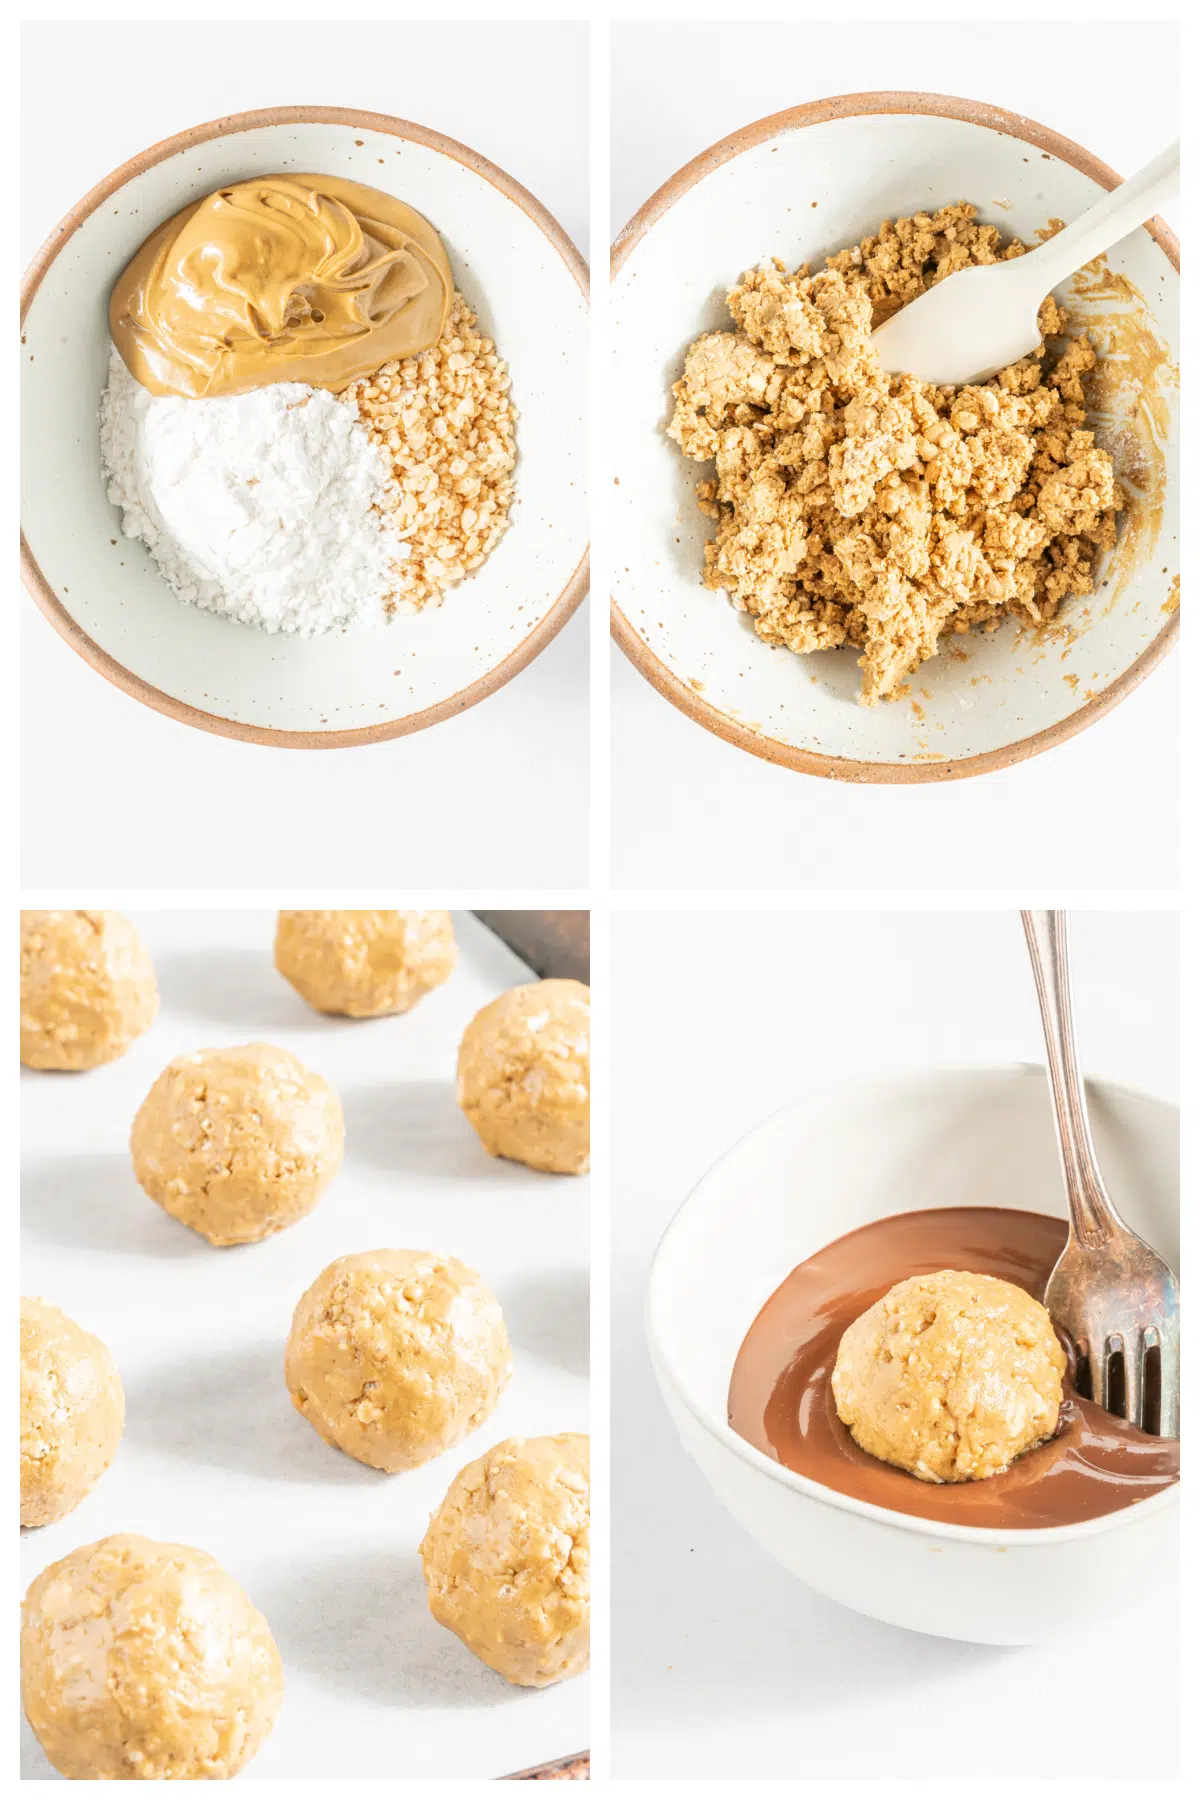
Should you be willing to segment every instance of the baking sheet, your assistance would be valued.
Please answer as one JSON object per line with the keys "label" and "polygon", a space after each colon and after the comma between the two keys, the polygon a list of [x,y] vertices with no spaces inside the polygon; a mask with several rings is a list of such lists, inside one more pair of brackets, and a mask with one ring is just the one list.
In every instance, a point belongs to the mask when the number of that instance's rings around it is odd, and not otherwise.
{"label": "baking sheet", "polygon": [[[505,988],[531,978],[528,969],[470,914],[454,915],[461,957],[455,975],[407,1015],[364,1022],[315,1015],[272,967],[273,912],[132,913],[156,963],[162,1005],[156,1024],[120,1061],[79,1076],[22,1071],[22,1291],[53,1301],[111,1347],[128,1400],[125,1433],[112,1467],[72,1515],[22,1537],[22,1590],[47,1563],[112,1532],[129,1531],[204,1548],[221,1560],[267,1617],[284,1661],[286,1696],[275,1730],[240,1779],[495,1778],[584,1748],[589,1740],[586,1676],[540,1692],[513,1687],[488,1669],[429,1616],[416,1545],[457,1470],[503,1437],[588,1429],[587,1178],[551,1177],[487,1157],[454,1102],[457,1042],[474,1011]],[[480,1271],[500,1298],[514,1347],[514,1377],[493,1416],[461,1446],[410,1474],[385,1476],[328,1447],[293,1409],[283,1379],[283,1349],[295,1301],[325,1265],[339,1254],[386,1246],[450,1251]],[[258,1038],[284,1046],[334,1085],[346,1109],[346,1161],[312,1215],[260,1245],[217,1250],[160,1211],[136,1186],[127,1151],[129,1124],[155,1076],[174,1054]],[[22,1722],[22,1778],[58,1778]]]}
{"label": "baking sheet", "polygon": [[585,911],[488,911],[477,911],[474,915],[503,940],[516,955],[524,959],[540,976],[548,978],[572,978],[586,983],[590,982],[590,914]]}

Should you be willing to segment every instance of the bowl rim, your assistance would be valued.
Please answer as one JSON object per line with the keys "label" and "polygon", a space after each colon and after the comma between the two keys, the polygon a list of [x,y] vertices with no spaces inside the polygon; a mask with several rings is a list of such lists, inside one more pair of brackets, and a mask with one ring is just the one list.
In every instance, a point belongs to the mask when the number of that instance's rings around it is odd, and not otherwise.
{"label": "bowl rim", "polygon": [[[857,783],[908,784],[962,779],[1009,767],[1064,742],[1109,712],[1144,680],[1174,645],[1179,627],[1178,609],[1168,615],[1153,641],[1110,685],[1058,724],[992,750],[939,762],[894,763],[862,761],[799,748],[735,721],[707,701],[653,653],[610,595],[610,631],[619,648],[651,685],[679,710],[713,734],[763,760],[807,774]],[[802,104],[756,120],[715,143],[680,168],[640,208],[613,240],[610,255],[611,282],[615,282],[625,262],[653,225],[699,181],[743,152],[787,131],[832,120],[881,114],[913,114],[954,119],[1019,139],[1080,171],[1110,191],[1123,180],[1111,167],[1072,140],[1031,119],[987,103],[922,91],[876,91],[841,95]],[[1179,274],[1179,239],[1157,215],[1144,226]]]}
{"label": "bowl rim", "polygon": [[[838,1492],[771,1459],[704,1407],[678,1371],[656,1317],[656,1289],[670,1244],[698,1193],[748,1142],[790,1114],[813,1108],[846,1091],[846,1083],[834,1082],[788,1100],[741,1133],[695,1181],[659,1236],[647,1273],[643,1317],[650,1357],[659,1383],[722,1450],[800,1498],[911,1534],[965,1545],[976,1544],[989,1548],[1050,1545],[1132,1527],[1136,1520],[1178,1506],[1180,1483],[1110,1514],[1061,1526],[1017,1528],[954,1525],[902,1513]],[[897,1089],[915,1082],[987,1077],[1045,1078],[1045,1069],[1037,1063],[1012,1062],[1001,1064],[923,1065],[877,1070],[868,1077],[876,1085]],[[1131,1100],[1167,1108],[1179,1119],[1180,1105],[1133,1084],[1111,1080],[1085,1071],[1085,1084]]]}
{"label": "bowl rim", "polygon": [[[454,694],[421,711],[381,723],[339,731],[285,730],[228,720],[169,695],[130,671],[80,627],[45,577],[21,529],[21,579],[36,605],[71,648],[111,683],[160,714],[220,736],[273,747],[315,749],[351,747],[393,739],[431,726],[484,700],[522,671],[556,636],[581,603],[589,587],[589,547],[585,544],[580,560],[548,612],[500,663]],[[417,123],[382,113],[338,107],[291,105],[245,111],[189,127],[138,152],[94,185],[53,228],[31,260],[21,282],[21,328],[44,278],[62,249],[86,219],[125,184],[148,169],[195,145],[267,126],[295,124],[340,124],[384,133],[439,151],[484,179],[525,212],[558,253],[588,304],[589,266],[557,220],[524,186],[493,162],[457,140]]]}

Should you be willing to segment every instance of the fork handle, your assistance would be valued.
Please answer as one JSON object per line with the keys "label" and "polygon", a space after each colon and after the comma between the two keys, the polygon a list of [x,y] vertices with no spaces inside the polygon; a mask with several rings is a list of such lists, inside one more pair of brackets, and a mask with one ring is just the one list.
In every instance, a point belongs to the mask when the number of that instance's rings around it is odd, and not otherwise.
{"label": "fork handle", "polygon": [[1109,1242],[1120,1226],[1104,1185],[1092,1139],[1076,1045],[1071,995],[1066,912],[1056,911],[1023,911],[1021,915],[1034,975],[1046,1045],[1048,1069],[1059,1146],[1073,1233],[1087,1248],[1099,1248]]}

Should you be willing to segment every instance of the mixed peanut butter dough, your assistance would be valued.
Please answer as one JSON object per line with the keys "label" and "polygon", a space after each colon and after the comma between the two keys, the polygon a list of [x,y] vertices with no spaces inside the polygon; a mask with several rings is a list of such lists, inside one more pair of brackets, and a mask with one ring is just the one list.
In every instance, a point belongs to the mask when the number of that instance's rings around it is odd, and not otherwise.
{"label": "mixed peanut butter dough", "polygon": [[444,911],[280,911],[275,942],[275,966],[316,1011],[362,1018],[408,1011],[422,996],[445,981],[453,971],[457,956],[451,915]]}
{"label": "mixed peanut butter dough", "polygon": [[135,927],[119,913],[100,911],[26,911],[21,914],[20,977],[21,1063],[36,1069],[83,1071],[120,1057],[157,1016],[158,998],[153,963]]}
{"label": "mixed peanut butter dough", "polygon": [[370,1466],[390,1473],[412,1469],[455,1446],[490,1417],[512,1374],[511,1349],[500,1306],[480,1276],[453,1257],[424,1252],[387,1249],[341,1257],[326,1268],[297,1304],[287,1345],[285,1375],[294,1406],[328,1443]]}
{"label": "mixed peanut butter dough", "polygon": [[1083,379],[1096,363],[1095,350],[1050,297],[1038,315],[1043,349],[977,386],[939,388],[881,371],[870,340],[874,328],[934,283],[957,270],[1021,256],[1028,246],[974,220],[975,207],[962,202],[881,225],[878,234],[829,259],[823,271],[787,273],[781,263],[749,271],[727,297],[737,329],[706,334],[689,347],[668,432],[689,458],[716,461],[716,476],[697,485],[700,507],[718,526],[705,548],[704,581],[749,614],[764,641],[802,654],[849,644],[861,649],[863,704],[898,695],[906,675],[937,651],[942,634],[996,628],[1008,614],[1040,625],[1054,618],[1066,597],[1091,593],[1098,554],[1114,545],[1121,502],[1111,459],[1086,427]]}
{"label": "mixed peanut butter dough", "polygon": [[583,1174],[590,1164],[590,989],[574,979],[550,979],[511,989],[483,1007],[468,1026],[460,1045],[457,1076],[457,1100],[488,1152],[546,1172]]}
{"label": "mixed peanut butter dough", "polygon": [[570,1433],[556,1436],[506,1439],[460,1472],[430,1524],[420,1549],[431,1613],[486,1664],[517,1686],[544,1687],[581,1672],[588,1666],[590,1645],[590,1445],[586,1435]]}
{"label": "mixed peanut butter dough", "polygon": [[1046,1309],[1025,1290],[998,1277],[947,1270],[900,1281],[851,1325],[840,1341],[831,1385],[838,1415],[862,1450],[929,1483],[977,1481],[1002,1473],[1016,1458],[1052,1437],[1057,1428],[1067,1361]]}
{"label": "mixed peanut butter dough", "polygon": [[344,1138],[343,1107],[333,1089],[289,1052],[268,1044],[257,1043],[228,1049],[204,1050],[174,1059],[156,1080],[134,1119],[130,1142],[135,1176],[147,1195],[174,1217],[219,1247],[256,1242],[290,1225],[310,1211],[341,1165]]}
{"label": "mixed peanut butter dough", "polygon": [[266,1622],[237,1584],[208,1553],[124,1533],[78,1549],[37,1576],[24,1599],[21,1640],[22,1697],[26,1716],[50,1763],[69,1780],[231,1779],[253,1758],[272,1729],[283,1698],[282,1662]]}
{"label": "mixed peanut butter dough", "polygon": [[106,1345],[59,1309],[40,1299],[22,1297],[20,1319],[20,1462],[22,1528],[45,1526],[71,1512],[86,1496],[111,1463],[123,1431],[125,1411],[123,1388],[114,1360]]}

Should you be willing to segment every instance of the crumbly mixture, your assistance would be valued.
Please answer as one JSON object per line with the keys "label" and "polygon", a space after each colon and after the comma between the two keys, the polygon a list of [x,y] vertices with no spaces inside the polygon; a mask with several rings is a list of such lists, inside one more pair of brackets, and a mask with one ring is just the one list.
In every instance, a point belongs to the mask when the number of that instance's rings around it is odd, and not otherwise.
{"label": "crumbly mixture", "polygon": [[1068,316],[1048,297],[1039,313],[1042,347],[980,386],[938,388],[879,370],[871,330],[935,282],[958,269],[1020,256],[1028,247],[974,221],[975,207],[963,202],[880,225],[879,234],[829,259],[824,271],[787,273],[782,263],[750,271],[727,297],[737,330],[704,335],[689,348],[668,433],[691,459],[716,461],[716,476],[697,485],[701,510],[718,524],[705,550],[704,582],[750,614],[762,639],[802,654],[850,643],[861,649],[862,703],[896,696],[906,674],[936,652],[942,633],[996,628],[1009,613],[1036,623],[1052,620],[1065,597],[1090,593],[1098,554],[1114,545],[1121,501],[1111,460],[1086,429],[1083,378],[1097,361],[1091,343],[1079,334],[1050,353],[1044,340],[1064,338]]}
{"label": "crumbly mixture", "polygon": [[438,343],[418,356],[389,363],[343,392],[341,399],[355,408],[372,442],[385,451],[392,469],[381,506],[391,530],[401,539],[409,554],[397,563],[394,605],[414,611],[439,602],[445,590],[481,566],[508,527],[514,487],[516,409],[509,398],[510,377],[491,340],[476,333],[476,316],[456,290]]}

